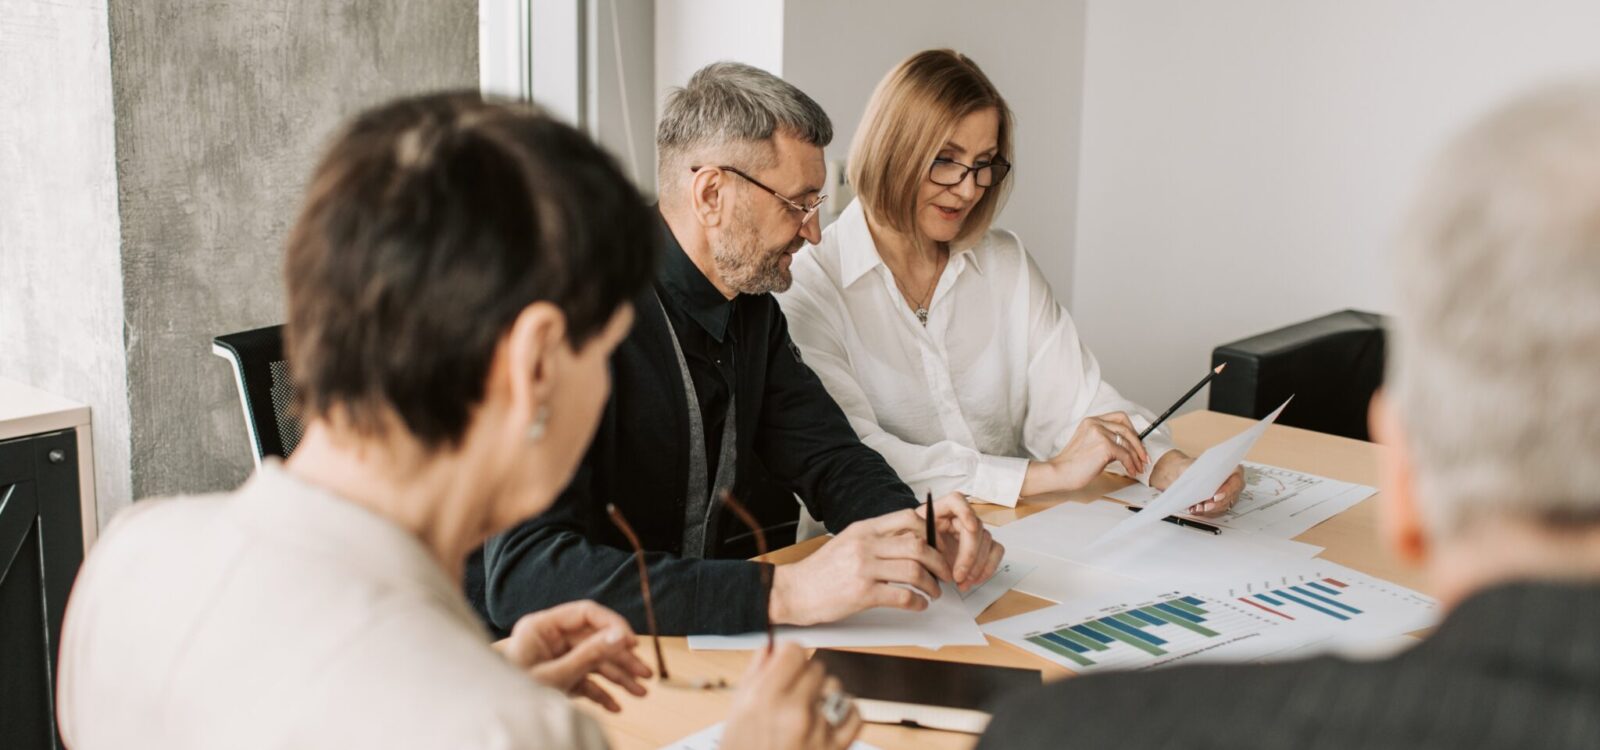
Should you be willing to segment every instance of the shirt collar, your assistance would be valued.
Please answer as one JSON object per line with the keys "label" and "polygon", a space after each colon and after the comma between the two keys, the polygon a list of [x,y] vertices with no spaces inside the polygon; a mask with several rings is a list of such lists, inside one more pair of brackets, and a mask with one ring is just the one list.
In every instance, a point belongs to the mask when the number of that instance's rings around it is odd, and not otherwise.
{"label": "shirt collar", "polygon": [[719,343],[727,336],[734,302],[725,297],[704,275],[675,238],[665,220],[658,214],[661,251],[663,255],[659,277],[662,286],[671,299],[672,304],[693,319]]}
{"label": "shirt collar", "polygon": [[[840,269],[842,286],[849,287],[870,271],[884,264],[872,236],[860,202],[858,198],[851,202],[832,225],[838,234],[840,253]],[[951,263],[969,265],[981,275],[983,270],[975,250],[982,241],[981,237],[952,245]],[[957,264],[957,273],[962,266]]]}

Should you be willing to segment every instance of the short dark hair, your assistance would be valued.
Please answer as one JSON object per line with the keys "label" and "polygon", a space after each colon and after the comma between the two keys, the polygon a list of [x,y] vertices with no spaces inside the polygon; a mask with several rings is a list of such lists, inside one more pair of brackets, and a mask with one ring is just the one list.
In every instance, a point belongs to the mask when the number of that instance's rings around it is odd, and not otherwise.
{"label": "short dark hair", "polygon": [[578,348],[601,330],[618,308],[642,290],[654,273],[656,233],[654,216],[612,158],[581,133],[525,105],[488,99],[475,92],[450,92],[402,99],[360,113],[335,139],[316,169],[286,251],[286,352],[303,417],[326,417],[337,407],[360,433],[381,434],[386,411],[392,411],[425,447],[456,446],[482,397],[493,352],[522,309],[538,300],[552,303],[566,315],[568,341]]}

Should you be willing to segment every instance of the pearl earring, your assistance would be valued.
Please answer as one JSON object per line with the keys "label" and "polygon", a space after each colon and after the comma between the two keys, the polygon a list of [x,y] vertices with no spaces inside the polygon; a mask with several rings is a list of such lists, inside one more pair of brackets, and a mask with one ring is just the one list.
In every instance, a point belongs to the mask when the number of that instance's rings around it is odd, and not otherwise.
{"label": "pearl earring", "polygon": [[540,406],[535,415],[533,423],[529,426],[526,435],[526,440],[531,443],[539,441],[545,435],[550,414],[550,410],[548,406]]}

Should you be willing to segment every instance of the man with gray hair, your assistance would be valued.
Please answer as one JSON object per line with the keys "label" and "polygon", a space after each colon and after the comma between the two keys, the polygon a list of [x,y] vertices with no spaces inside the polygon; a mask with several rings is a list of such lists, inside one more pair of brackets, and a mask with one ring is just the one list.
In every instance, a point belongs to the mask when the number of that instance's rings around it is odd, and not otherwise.
{"label": "man with gray hair", "polygon": [[1396,256],[1399,281],[1388,392],[1371,407],[1372,432],[1385,447],[1381,498],[1386,546],[1425,571],[1448,616],[1429,639],[1397,658],[1367,664],[1326,658],[1268,666],[1204,666],[1140,675],[1110,675],[1068,680],[1006,705],[990,727],[981,747],[1217,747],[1600,748],[1600,78],[1543,90],[1495,112],[1454,143],[1425,187]]}
{"label": "man with gray hair", "polygon": [[[772,292],[788,289],[792,256],[821,233],[816,219],[825,173],[822,148],[832,139],[832,123],[812,98],[768,72],[737,63],[716,63],[700,70],[668,100],[659,128],[660,261],[656,281],[634,304],[635,327],[611,359],[614,387],[595,440],[569,488],[550,511],[484,546],[484,612],[502,630],[526,613],[574,599],[593,598],[625,615],[641,631],[649,625],[629,538],[608,515],[608,503],[620,510],[646,552],[648,589],[662,634],[751,632],[772,624],[809,624],[833,621],[876,605],[922,610],[947,581],[966,591],[993,576],[1003,553],[960,495],[950,495],[931,504],[940,539],[924,541],[924,508],[878,454],[861,444],[840,409],[802,359]],[[772,546],[791,541],[799,514],[794,494],[838,536],[803,561],[774,567],[752,562],[754,530],[722,502],[724,489],[740,497]]]}

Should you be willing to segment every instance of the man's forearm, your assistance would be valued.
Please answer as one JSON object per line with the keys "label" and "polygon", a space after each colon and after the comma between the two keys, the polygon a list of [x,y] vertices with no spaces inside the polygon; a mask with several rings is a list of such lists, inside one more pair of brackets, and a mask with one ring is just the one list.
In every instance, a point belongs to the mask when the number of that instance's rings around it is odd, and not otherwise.
{"label": "man's forearm", "polygon": [[[491,541],[485,548],[486,597],[490,616],[496,626],[508,631],[520,616],[570,601],[590,598],[622,614],[637,632],[649,632],[633,553],[597,544],[572,531],[522,528]],[[768,601],[758,564],[739,560],[689,560],[652,552],[647,558],[652,601],[661,635],[726,634],[756,631],[766,626]]]}

